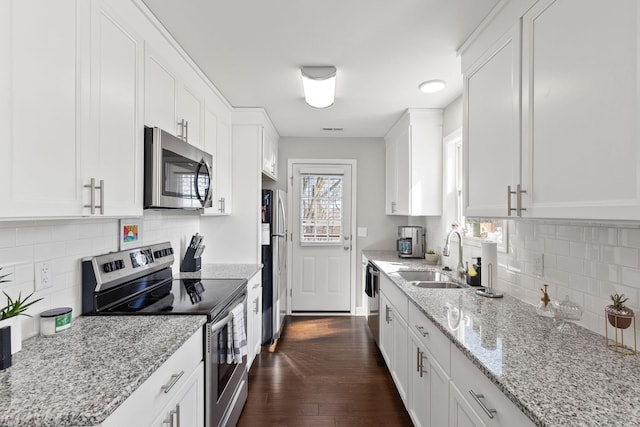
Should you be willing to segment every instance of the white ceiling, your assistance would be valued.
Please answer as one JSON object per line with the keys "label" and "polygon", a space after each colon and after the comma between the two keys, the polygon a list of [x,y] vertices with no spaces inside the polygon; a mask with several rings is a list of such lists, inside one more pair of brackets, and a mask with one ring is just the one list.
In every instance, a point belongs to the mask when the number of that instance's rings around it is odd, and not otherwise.
{"label": "white ceiling", "polygon": [[[171,0],[143,0],[234,107],[265,107],[281,136],[315,136],[382,137],[407,108],[444,108],[462,93],[462,81],[456,49],[460,46],[499,0]],[[320,110],[309,107],[304,101],[299,68],[304,65],[332,65],[337,67],[336,103],[328,109]],[[441,79],[447,82],[446,90],[436,94],[424,94],[418,90],[418,84],[429,79]],[[323,132],[324,127],[343,127],[343,132]]]}

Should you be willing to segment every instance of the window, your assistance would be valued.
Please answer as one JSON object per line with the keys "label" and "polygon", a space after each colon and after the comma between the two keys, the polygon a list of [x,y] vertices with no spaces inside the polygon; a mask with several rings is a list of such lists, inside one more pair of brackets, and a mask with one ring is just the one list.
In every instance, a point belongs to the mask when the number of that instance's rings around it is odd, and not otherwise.
{"label": "window", "polygon": [[300,221],[301,233],[301,242],[310,244],[319,243],[330,243],[341,244],[343,221],[342,199],[343,191],[343,175],[301,175],[301,217]]}
{"label": "window", "polygon": [[503,233],[506,237],[506,221],[487,219],[465,218],[463,214],[464,200],[464,181],[462,133],[458,130],[445,138],[445,204],[443,230],[445,237],[452,228],[460,230],[465,237],[465,244],[479,246],[479,241],[486,239],[496,241],[500,250],[506,251],[506,246],[503,240]]}

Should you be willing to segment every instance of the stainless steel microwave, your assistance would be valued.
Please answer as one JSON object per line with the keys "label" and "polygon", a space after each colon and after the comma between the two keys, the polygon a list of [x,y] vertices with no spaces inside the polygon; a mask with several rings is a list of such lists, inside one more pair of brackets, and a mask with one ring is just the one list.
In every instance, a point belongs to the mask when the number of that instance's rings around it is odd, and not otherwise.
{"label": "stainless steel microwave", "polygon": [[144,208],[198,209],[211,207],[212,203],[213,173],[211,166],[213,159],[211,155],[157,127],[145,127],[144,144]]}

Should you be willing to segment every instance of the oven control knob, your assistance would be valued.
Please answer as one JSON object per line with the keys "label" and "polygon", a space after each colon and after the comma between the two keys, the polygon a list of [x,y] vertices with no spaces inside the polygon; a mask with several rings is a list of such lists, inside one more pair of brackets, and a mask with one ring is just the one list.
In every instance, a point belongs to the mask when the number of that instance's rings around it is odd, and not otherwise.
{"label": "oven control knob", "polygon": [[122,259],[114,261],[116,269],[117,270],[123,269],[125,267]]}
{"label": "oven control knob", "polygon": [[108,272],[107,273],[112,271],[112,266],[110,262],[103,264],[103,268],[104,272]]}

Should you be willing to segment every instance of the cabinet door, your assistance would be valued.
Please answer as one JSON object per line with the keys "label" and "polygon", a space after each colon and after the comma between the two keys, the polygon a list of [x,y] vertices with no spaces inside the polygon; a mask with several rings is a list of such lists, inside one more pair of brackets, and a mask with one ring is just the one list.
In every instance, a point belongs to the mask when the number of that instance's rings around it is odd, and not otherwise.
{"label": "cabinet door", "polygon": [[232,151],[231,128],[230,124],[222,120],[218,124],[217,154],[218,158],[216,162],[217,167],[216,172],[216,181],[219,213],[229,215],[232,211]]}
{"label": "cabinet door", "polygon": [[82,1],[64,0],[53,2],[26,0],[1,1],[0,10],[1,33],[0,42],[0,106],[0,192],[0,217],[76,216],[82,213],[81,168],[81,146],[86,129],[82,120],[82,108],[88,108],[87,98],[83,96],[88,70],[86,45],[79,41],[88,37],[89,5]]}
{"label": "cabinet door", "polygon": [[92,68],[93,118],[92,127],[92,137],[85,141],[83,149],[83,163],[85,184],[92,177],[104,180],[103,196],[104,200],[104,214],[112,216],[142,215],[142,157],[143,153],[142,128],[142,108],[143,90],[142,83],[143,57],[143,40],[129,29],[123,26],[112,11],[101,1],[93,1],[92,38],[91,48]]}
{"label": "cabinet door", "polygon": [[277,135],[272,132],[271,129],[263,127],[263,143],[262,147],[263,165],[263,173],[272,179],[277,180],[277,158],[278,140]]}
{"label": "cabinet door", "polygon": [[249,280],[247,285],[248,289],[247,308],[247,342],[248,348],[247,367],[249,370],[255,357],[255,355],[259,353],[262,339],[262,298],[261,273],[255,275]]}
{"label": "cabinet door", "polygon": [[396,383],[396,387],[402,399],[406,404],[408,396],[409,384],[409,357],[408,353],[409,349],[409,335],[407,325],[404,319],[395,312],[393,315],[393,354],[391,358],[392,374]]}
{"label": "cabinet door", "polygon": [[[182,137],[187,142],[192,145],[202,148],[203,144],[201,125],[202,125],[203,103],[198,94],[186,86],[180,86],[178,93],[177,122],[181,124],[178,125],[178,136]],[[184,125],[182,122],[184,119]]]}
{"label": "cabinet door", "polygon": [[152,127],[158,127],[177,136],[176,104],[177,88],[178,83],[176,76],[170,71],[157,54],[147,47],[147,53],[145,65],[145,125]]}
{"label": "cabinet door", "polygon": [[385,184],[386,188],[385,195],[385,213],[388,215],[396,214],[397,198],[397,177],[396,148],[395,141],[386,141],[385,146],[386,157],[385,158]]}
{"label": "cabinet door", "polygon": [[177,402],[175,407],[177,410],[175,415],[178,420],[175,426],[184,427],[202,427],[204,424],[204,387],[204,363],[201,363],[185,385],[176,396]]}
{"label": "cabinet door", "polygon": [[454,384],[450,384],[449,405],[450,412],[449,415],[449,427],[487,427],[479,416],[471,407],[458,389]]}
{"label": "cabinet door", "polygon": [[379,329],[380,333],[380,337],[379,348],[387,365],[391,370],[392,366],[390,356],[392,354],[393,344],[393,312],[392,307],[385,295],[381,291],[380,295],[380,312],[379,321],[380,325]]}
{"label": "cabinet door", "polygon": [[514,186],[520,182],[520,26],[519,22],[495,44],[464,76],[465,111],[464,150],[466,170],[465,216],[478,216],[503,217],[508,215],[507,208],[508,199],[507,186]]}
{"label": "cabinet door", "polygon": [[640,214],[640,151],[638,125],[639,108],[638,31],[640,3],[634,0],[620,0],[603,12],[604,2],[596,0],[545,0],[538,3],[523,17],[523,184],[528,193],[527,216],[561,218],[636,220]]}
{"label": "cabinet door", "polygon": [[396,194],[396,200],[395,213],[399,215],[409,215],[411,210],[411,204],[410,206],[412,188],[411,177],[412,172],[411,167],[411,158],[412,154],[411,145],[411,126],[404,128],[398,136],[394,145],[395,146]]}
{"label": "cabinet door", "polygon": [[429,378],[428,371],[429,373],[428,365],[425,370],[424,363],[425,359],[424,354],[424,350],[419,341],[410,334],[410,347],[409,352],[410,360],[409,364],[410,376],[410,400],[407,406],[413,422],[416,427],[427,427],[431,426],[430,422],[431,402]]}

